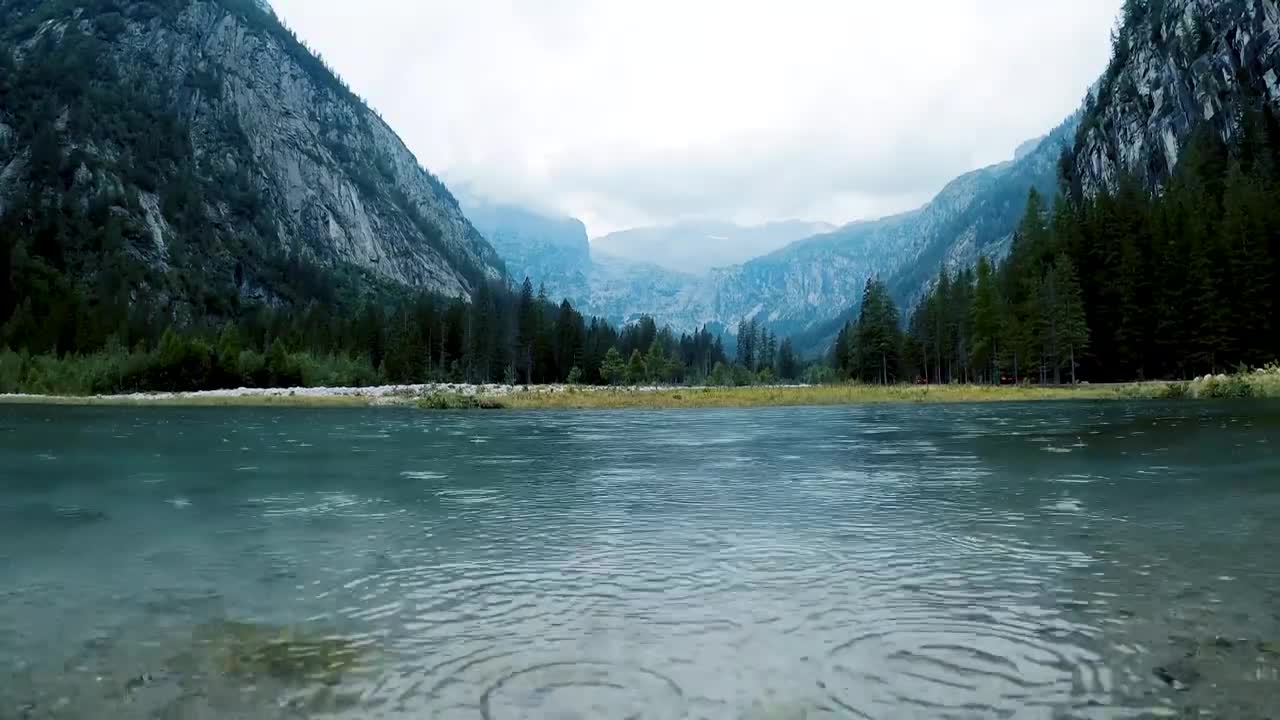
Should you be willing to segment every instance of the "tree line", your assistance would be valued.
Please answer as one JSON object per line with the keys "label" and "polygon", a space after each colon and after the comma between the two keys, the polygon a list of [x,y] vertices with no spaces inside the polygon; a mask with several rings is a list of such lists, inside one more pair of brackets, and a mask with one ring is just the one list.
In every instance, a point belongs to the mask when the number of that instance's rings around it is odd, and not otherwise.
{"label": "tree line", "polygon": [[1007,257],[996,265],[985,257],[974,267],[942,272],[914,306],[904,328],[884,283],[869,279],[857,319],[843,326],[829,360],[837,375],[869,382],[1032,382],[1043,383],[1177,379],[1260,366],[1280,356],[1280,124],[1271,109],[1261,105],[1237,111],[1229,144],[1206,126],[1196,130],[1164,186],[1151,191],[1129,176],[1120,179],[1116,188],[1086,194],[1073,181],[1069,154],[1064,153],[1062,191],[1049,207],[1033,188]]}
{"label": "tree line", "polygon": [[[165,309],[138,298],[121,324],[108,327],[83,316],[59,327],[79,327],[77,332],[54,335],[41,331],[48,319],[32,312],[29,300],[14,304],[0,327],[0,391],[107,393],[143,391],[189,391],[240,387],[357,386],[437,382],[527,384],[708,384],[741,385],[795,378],[802,368],[794,353],[754,323],[747,324],[752,366],[736,363],[726,354],[722,338],[706,328],[678,334],[647,317],[618,328],[599,318],[586,318],[566,300],[555,304],[526,277],[519,290],[497,282],[482,285],[471,298],[446,298],[401,288],[348,305],[340,298],[314,298],[300,306],[255,304],[234,317],[205,316],[180,324]],[[299,262],[294,265],[300,273],[308,268],[322,279],[324,271]],[[13,278],[12,266],[3,277]]]}

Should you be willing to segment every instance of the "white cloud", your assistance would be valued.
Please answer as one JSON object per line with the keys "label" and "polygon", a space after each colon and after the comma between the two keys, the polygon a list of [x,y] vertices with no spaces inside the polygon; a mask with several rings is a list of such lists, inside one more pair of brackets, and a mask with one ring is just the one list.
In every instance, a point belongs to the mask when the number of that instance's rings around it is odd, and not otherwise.
{"label": "white cloud", "polygon": [[1011,0],[790,0],[361,0],[274,0],[275,10],[393,125],[424,164],[452,183],[466,183],[479,192],[579,216],[595,235],[631,225],[702,216],[750,222],[795,217],[835,222],[899,211],[923,202],[947,180],[965,171],[1007,158],[1021,142],[1049,130],[1074,109],[1107,60],[1109,31],[1122,0],[1075,0],[1069,4]]}

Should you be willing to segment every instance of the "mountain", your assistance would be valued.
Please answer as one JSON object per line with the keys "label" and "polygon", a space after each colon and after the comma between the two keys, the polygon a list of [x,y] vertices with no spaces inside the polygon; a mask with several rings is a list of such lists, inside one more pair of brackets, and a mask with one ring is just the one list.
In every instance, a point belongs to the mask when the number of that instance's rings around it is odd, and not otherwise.
{"label": "mountain", "polygon": [[[1055,189],[1059,156],[1076,132],[1078,118],[1073,117],[1046,136],[1021,148],[1016,159],[966,174],[948,184],[932,201],[917,210],[876,220],[858,222],[798,241],[738,265],[716,268],[705,274],[681,272],[600,252],[600,240],[591,243],[589,259],[582,257],[580,238],[570,260],[543,233],[566,223],[523,210],[501,216],[506,225],[488,223],[491,212],[467,208],[518,275],[523,267],[555,297],[566,297],[581,310],[624,323],[647,313],[681,331],[706,326],[732,331],[740,321],[756,318],[780,334],[797,335],[798,349],[812,354],[822,352],[859,301],[867,279],[875,274],[885,279],[897,303],[905,306],[921,294],[943,264],[954,267],[973,263],[980,255],[1001,256],[1008,251],[1009,242],[1032,186],[1051,196]],[[624,238],[668,237],[649,229],[611,236]]]}
{"label": "mountain", "polygon": [[468,221],[448,189],[420,164],[389,126],[284,27],[262,0],[173,0],[163,3],[119,0],[5,0],[0,3],[0,213],[9,227],[30,229],[16,240],[26,261],[47,271],[55,287],[93,299],[122,298],[127,307],[145,300],[165,316],[194,318],[230,314],[247,302],[281,306],[314,296],[364,292],[371,287],[412,287],[452,296],[469,293],[479,282],[506,277],[500,257]]}
{"label": "mountain", "polygon": [[527,277],[555,284],[560,293],[577,292],[576,288],[584,287],[591,260],[591,254],[585,225],[575,218],[556,217],[511,204],[495,204],[463,197],[461,201],[466,216],[502,257],[512,277],[517,280]]}
{"label": "mountain", "polygon": [[795,241],[835,229],[824,223],[790,220],[750,226],[718,221],[688,221],[665,226],[635,228],[610,234],[593,240],[592,247],[599,254],[630,261],[650,264],[684,274],[702,274],[715,268],[739,264],[782,248]]}
{"label": "mountain", "polygon": [[497,250],[515,279],[529,278],[546,289],[549,297],[555,300],[568,299],[574,307],[585,314],[604,318],[615,324],[625,324],[647,314],[670,322],[679,329],[693,329],[705,319],[693,309],[706,305],[691,296],[703,289],[699,276],[671,271],[649,263],[630,261],[595,252],[588,240],[584,225],[575,218],[558,216],[515,205],[489,202],[463,194],[461,201],[466,215]]}
{"label": "mountain", "polygon": [[1112,61],[1089,100],[1069,168],[1077,194],[1091,195],[1103,189],[1115,189],[1122,175],[1135,177],[1148,187],[1157,188],[1171,174],[1195,127],[1204,127],[1228,144],[1238,138],[1240,112],[1261,100],[1280,108],[1280,4],[1273,0],[1169,0],[1140,2],[1129,0],[1120,33],[1116,34]]}
{"label": "mountain", "polygon": [[917,210],[877,220],[852,223],[833,232],[803,240],[775,253],[721,272],[716,279],[717,310],[727,324],[755,315],[780,333],[796,335],[797,349],[810,353],[822,352],[859,301],[867,279],[875,275],[884,279],[896,303],[905,307],[921,294],[943,264],[953,267],[971,264],[981,255],[1004,256],[1031,187],[1052,195],[1060,155],[1075,133],[1078,118],[1072,117],[1031,147],[1020,148],[1016,159],[968,173],[949,183],[932,201]]}

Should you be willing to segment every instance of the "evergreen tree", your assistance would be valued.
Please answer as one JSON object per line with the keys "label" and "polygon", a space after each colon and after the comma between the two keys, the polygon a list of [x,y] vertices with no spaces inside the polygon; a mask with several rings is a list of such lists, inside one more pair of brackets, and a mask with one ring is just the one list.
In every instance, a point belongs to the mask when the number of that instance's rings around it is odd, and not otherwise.
{"label": "evergreen tree", "polygon": [[626,366],[626,382],[631,385],[641,385],[646,381],[648,370],[639,349],[634,349]]}
{"label": "evergreen tree", "polygon": [[973,339],[971,351],[971,362],[980,378],[984,377],[991,383],[999,383],[999,374],[997,367],[1001,344],[1000,332],[1001,328],[1000,306],[993,269],[986,257],[981,257],[978,262],[972,308],[972,317]]}
{"label": "evergreen tree", "polygon": [[534,346],[537,338],[538,324],[538,308],[535,302],[532,280],[527,276],[523,282],[519,300],[517,320],[516,361],[520,372],[519,376],[525,384],[533,384]]}
{"label": "evergreen tree", "polygon": [[599,372],[601,377],[606,384],[615,385],[626,382],[627,376],[627,367],[623,360],[621,355],[616,347],[610,347],[605,355]]}
{"label": "evergreen tree", "polygon": [[1056,299],[1053,324],[1056,328],[1059,353],[1056,359],[1055,367],[1060,367],[1065,360],[1069,365],[1072,385],[1076,385],[1077,355],[1088,347],[1089,335],[1081,289],[1074,266],[1069,257],[1064,254],[1059,257],[1052,271],[1056,281]]}

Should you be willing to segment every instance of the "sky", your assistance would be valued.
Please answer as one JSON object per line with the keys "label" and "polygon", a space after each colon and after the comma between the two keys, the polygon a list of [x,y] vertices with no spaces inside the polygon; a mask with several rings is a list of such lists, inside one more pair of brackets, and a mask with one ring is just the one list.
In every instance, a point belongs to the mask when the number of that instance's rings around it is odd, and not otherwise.
{"label": "sky", "polygon": [[424,165],[456,190],[582,219],[593,237],[630,227],[709,218],[747,223],[796,218],[841,224],[916,208],[961,173],[1007,159],[1022,142],[1044,134],[1072,113],[1107,64],[1110,34],[1122,0],[536,0],[271,0],[276,12],[389,122]]}

